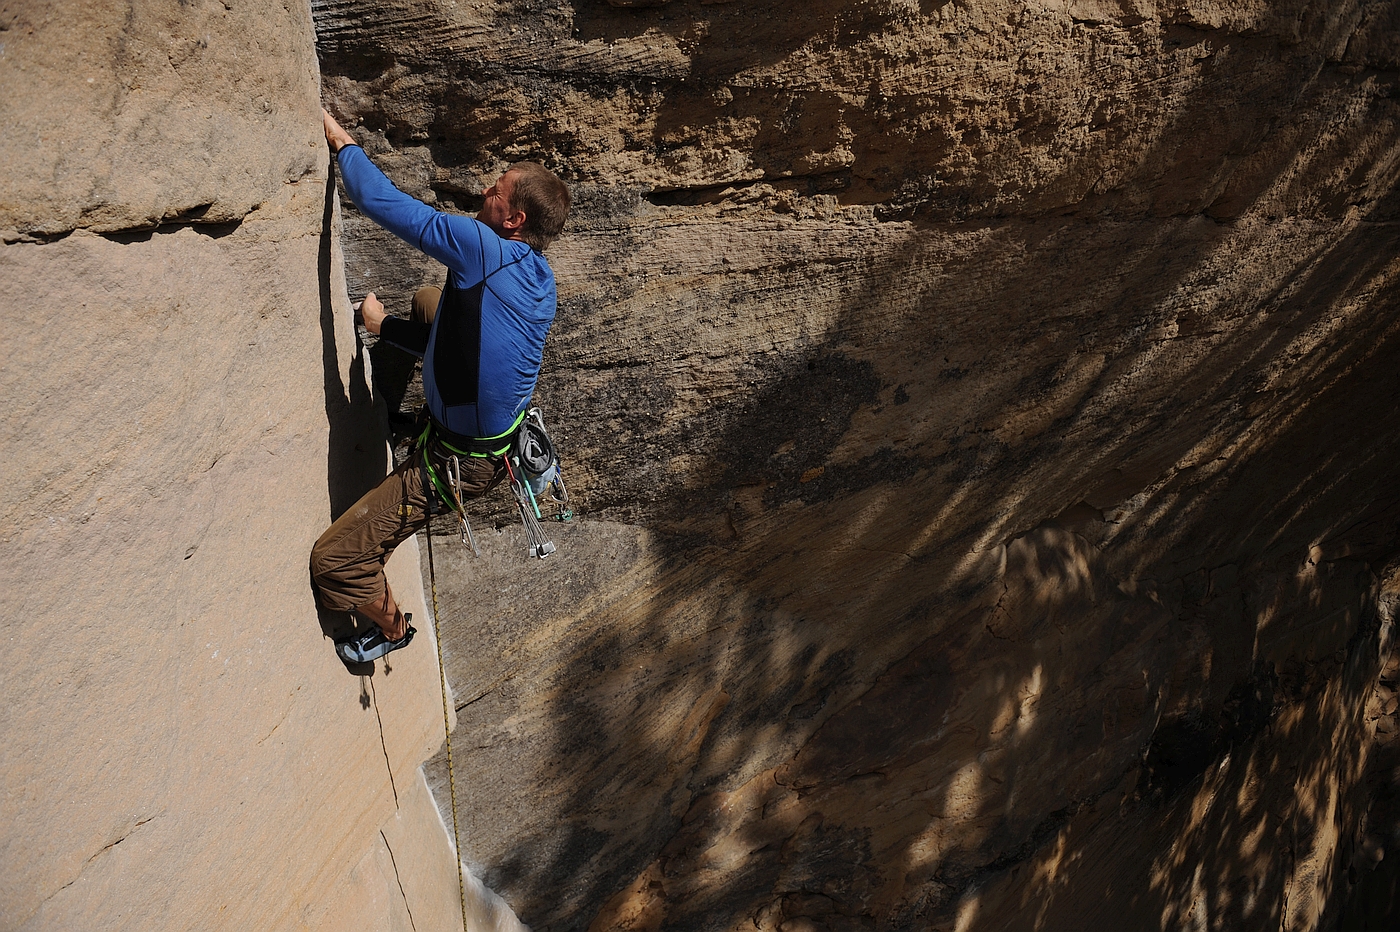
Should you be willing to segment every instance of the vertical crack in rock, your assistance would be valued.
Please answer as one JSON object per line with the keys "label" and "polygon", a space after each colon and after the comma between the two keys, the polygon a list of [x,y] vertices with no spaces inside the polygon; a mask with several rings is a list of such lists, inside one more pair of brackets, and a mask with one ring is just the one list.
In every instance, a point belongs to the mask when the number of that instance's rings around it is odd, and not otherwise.
{"label": "vertical crack in rock", "polygon": [[381,828],[379,834],[386,850],[389,854],[395,875],[395,879],[412,929],[416,932],[416,924],[413,918],[411,907],[400,876],[396,858],[386,835]]}
{"label": "vertical crack in rock", "polygon": [[395,808],[399,808],[399,801],[394,780],[393,768],[386,742],[382,718],[377,701],[377,695],[372,677],[366,677],[369,683],[371,694],[371,700],[375,711],[382,751],[385,759],[386,768],[395,802]]}

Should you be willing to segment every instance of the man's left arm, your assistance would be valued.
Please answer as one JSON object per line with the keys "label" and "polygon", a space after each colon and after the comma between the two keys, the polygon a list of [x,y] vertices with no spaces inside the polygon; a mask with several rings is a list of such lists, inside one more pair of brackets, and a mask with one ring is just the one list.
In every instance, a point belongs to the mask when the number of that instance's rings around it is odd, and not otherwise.
{"label": "man's left arm", "polygon": [[480,280],[485,274],[485,252],[482,235],[488,229],[474,219],[446,214],[402,192],[373,163],[365,152],[329,114],[323,110],[327,141],[336,152],[341,175],[347,193],[360,211],[385,229],[472,281]]}
{"label": "man's left arm", "polygon": [[[363,323],[368,331],[405,350],[421,357],[425,353],[430,333],[429,325],[388,315],[382,303],[377,298],[374,292],[370,292],[357,308]],[[323,122],[327,141],[337,156],[345,147],[359,145],[327,111],[323,109]],[[397,190],[386,178],[383,184],[402,199],[420,207],[427,207]],[[365,163],[377,173],[377,169],[365,158]]]}

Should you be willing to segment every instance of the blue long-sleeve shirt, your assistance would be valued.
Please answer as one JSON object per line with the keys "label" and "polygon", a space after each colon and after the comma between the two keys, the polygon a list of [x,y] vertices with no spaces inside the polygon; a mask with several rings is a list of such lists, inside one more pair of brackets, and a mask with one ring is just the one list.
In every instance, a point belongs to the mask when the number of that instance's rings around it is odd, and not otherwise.
{"label": "blue long-sleeve shirt", "polygon": [[390,232],[446,265],[449,275],[432,327],[387,316],[380,336],[424,358],[423,381],[427,407],[440,426],[466,437],[495,437],[507,431],[528,404],[538,379],[545,339],[556,312],[557,296],[553,272],[543,256],[524,242],[503,239],[476,219],[443,213],[399,191],[358,146],[344,146],[337,156],[345,189],[359,210]]}

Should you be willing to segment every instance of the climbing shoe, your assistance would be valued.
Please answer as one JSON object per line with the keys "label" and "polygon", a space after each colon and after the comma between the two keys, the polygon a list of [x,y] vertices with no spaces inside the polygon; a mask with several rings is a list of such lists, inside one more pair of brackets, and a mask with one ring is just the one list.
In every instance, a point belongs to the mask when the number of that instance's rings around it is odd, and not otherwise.
{"label": "climbing shoe", "polygon": [[405,622],[409,624],[403,638],[390,641],[376,625],[363,634],[336,643],[336,652],[346,664],[367,663],[408,645],[416,632],[411,625],[412,613],[404,613]]}

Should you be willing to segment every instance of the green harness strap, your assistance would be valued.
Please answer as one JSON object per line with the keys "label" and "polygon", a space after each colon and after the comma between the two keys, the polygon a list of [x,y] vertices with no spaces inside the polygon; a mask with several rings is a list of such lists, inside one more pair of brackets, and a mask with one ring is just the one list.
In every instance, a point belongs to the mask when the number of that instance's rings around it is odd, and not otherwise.
{"label": "green harness strap", "polygon": [[[433,430],[434,423],[430,420],[416,443],[423,457],[423,463],[431,482],[442,501],[457,511],[456,496],[449,493],[446,486],[441,480],[428,455],[429,438]],[[512,445],[509,441],[500,449],[487,453],[483,453],[460,450],[439,437],[438,442],[448,450],[457,455],[483,458],[506,455]],[[505,440],[512,437],[524,420],[526,412],[522,412],[506,432],[486,438],[478,438],[484,441]]]}

